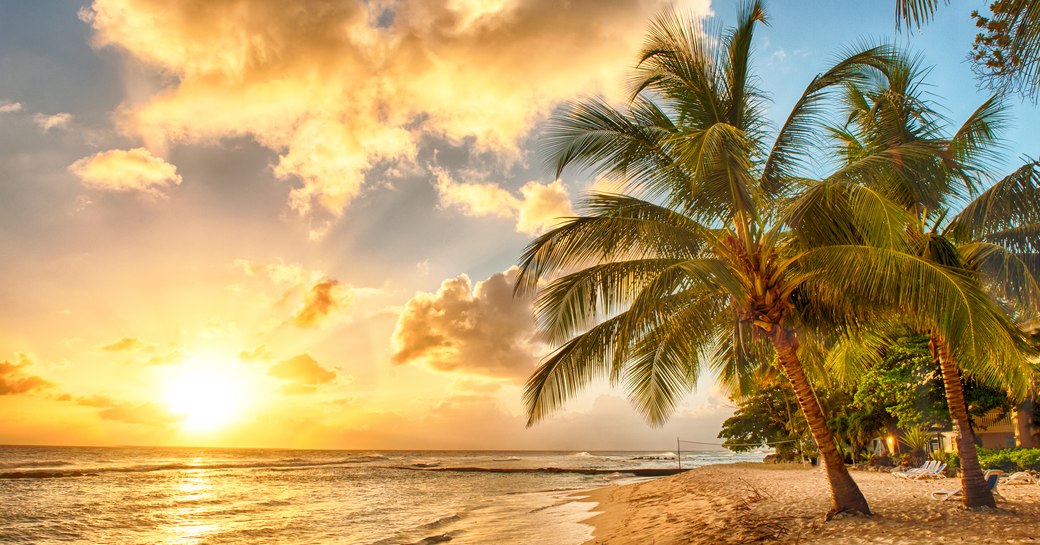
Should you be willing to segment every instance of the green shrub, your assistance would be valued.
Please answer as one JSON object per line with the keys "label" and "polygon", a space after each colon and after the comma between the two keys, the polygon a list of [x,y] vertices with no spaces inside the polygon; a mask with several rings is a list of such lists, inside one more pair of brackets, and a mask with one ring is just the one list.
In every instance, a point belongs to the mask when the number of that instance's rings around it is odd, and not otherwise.
{"label": "green shrub", "polygon": [[994,450],[979,448],[978,452],[980,464],[984,469],[998,469],[1007,472],[1030,470],[1040,470],[1040,449],[1010,449]]}
{"label": "green shrub", "polygon": [[1018,449],[1013,451],[1012,456],[1018,466],[1020,471],[1025,470],[1040,470],[1040,449],[1035,448],[1033,449]]}

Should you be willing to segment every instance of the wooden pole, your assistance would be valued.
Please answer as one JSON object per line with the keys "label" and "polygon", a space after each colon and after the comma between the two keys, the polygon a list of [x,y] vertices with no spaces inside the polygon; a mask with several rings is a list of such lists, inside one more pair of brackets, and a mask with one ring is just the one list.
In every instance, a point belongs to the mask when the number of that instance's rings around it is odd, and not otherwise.
{"label": "wooden pole", "polygon": [[677,457],[678,469],[681,470],[681,450],[680,441],[678,437],[677,438]]}

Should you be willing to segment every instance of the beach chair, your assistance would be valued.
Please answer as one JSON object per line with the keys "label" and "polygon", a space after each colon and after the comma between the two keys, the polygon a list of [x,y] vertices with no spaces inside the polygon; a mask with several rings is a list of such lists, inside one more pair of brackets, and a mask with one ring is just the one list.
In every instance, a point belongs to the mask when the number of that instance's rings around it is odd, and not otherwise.
{"label": "beach chair", "polygon": [[1017,482],[1023,482],[1031,484],[1040,484],[1040,479],[1038,479],[1028,472],[1015,472],[1006,479],[1006,483]]}
{"label": "beach chair", "polygon": [[930,470],[939,462],[933,460],[929,460],[920,467],[916,468],[912,468],[905,471],[897,472],[892,472],[892,475],[902,478],[907,479]]}
{"label": "beach chair", "polygon": [[[984,476],[988,487],[993,495],[995,499],[1006,500],[997,490],[997,486],[1000,476],[1000,472],[992,471],[987,471]],[[962,490],[958,488],[955,490],[941,490],[932,492],[931,496],[933,500],[939,500],[943,501],[962,496]]]}
{"label": "beach chair", "polygon": [[944,471],[948,465],[944,463],[939,463],[938,465],[934,465],[931,469],[906,477],[909,479],[919,480],[928,479],[945,479],[946,477]]}

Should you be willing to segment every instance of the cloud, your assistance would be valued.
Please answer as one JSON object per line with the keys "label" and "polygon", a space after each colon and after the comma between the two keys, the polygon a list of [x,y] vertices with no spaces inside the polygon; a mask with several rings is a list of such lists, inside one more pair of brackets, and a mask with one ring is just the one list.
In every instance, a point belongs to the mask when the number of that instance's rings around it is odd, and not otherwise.
{"label": "cloud", "polygon": [[276,307],[288,306],[294,301],[303,300],[290,312],[287,321],[301,328],[308,328],[317,326],[335,311],[349,307],[359,296],[368,296],[380,293],[380,289],[357,287],[329,278],[324,272],[313,270],[308,270],[297,264],[262,264],[240,259],[233,262],[233,266],[240,269],[248,276],[261,280],[277,291],[278,296],[264,303]]}
{"label": "cloud", "polygon": [[465,214],[478,217],[487,216],[516,219],[516,232],[532,235],[538,234],[551,227],[561,219],[574,215],[569,195],[561,181],[557,180],[549,184],[541,184],[535,181],[529,182],[520,188],[520,198],[497,185],[490,183],[460,183],[453,180],[449,173],[439,168],[435,173],[437,180],[437,187],[441,206],[461,209]]}
{"label": "cloud", "polygon": [[268,370],[269,375],[280,379],[288,383],[282,390],[287,393],[313,393],[319,385],[328,383],[335,379],[337,375],[335,371],[322,367],[310,354],[304,353],[282,361],[272,366]]}
{"label": "cloud", "polygon": [[0,102],[0,113],[10,113],[17,112],[23,109],[23,105],[19,102],[8,102]]}
{"label": "cloud", "polygon": [[86,187],[97,190],[122,192],[137,191],[159,197],[164,196],[167,189],[181,184],[182,178],[177,172],[176,167],[153,155],[145,148],[136,148],[129,150],[111,150],[102,152],[80,159],[68,167],[69,171],[76,175]]}
{"label": "cloud", "polygon": [[63,394],[56,399],[69,402],[78,405],[98,409],[97,414],[101,419],[126,423],[156,426],[163,426],[183,420],[183,417],[173,414],[167,409],[158,404],[150,402],[140,403],[132,403],[114,400],[104,395],[76,396],[68,394]]}
{"label": "cloud", "polygon": [[40,113],[33,114],[33,120],[42,132],[47,132],[54,128],[63,129],[67,128],[73,117],[71,113],[59,113],[51,115]]}
{"label": "cloud", "polygon": [[[154,82],[152,75],[134,73],[143,65],[165,76],[165,85],[129,98],[120,108],[119,121],[125,132],[142,138],[149,149],[162,150],[172,144],[246,136],[278,154],[273,174],[293,184],[289,197],[290,207],[303,214],[322,210],[336,217],[361,192],[367,174],[375,165],[413,162],[422,137],[435,134],[457,142],[471,137],[478,147],[514,156],[516,143],[559,102],[582,94],[603,92],[620,97],[624,71],[632,64],[649,18],[670,0],[579,0],[469,1],[447,0],[302,0],[293,2],[222,0],[95,0],[80,16],[93,28],[95,46],[118,48],[129,57],[127,77]],[[701,14],[709,13],[709,0],[684,0],[681,6]]]}
{"label": "cloud", "polygon": [[513,267],[502,273],[497,273],[473,286],[465,274],[444,281],[436,293],[419,293],[407,302],[398,320],[391,339],[393,350],[392,361],[396,364],[419,362],[441,371],[464,372],[482,375],[513,378],[526,377],[534,368],[541,347],[536,340],[536,328],[531,299],[514,299],[512,290],[519,269]]}
{"label": "cloud", "polygon": [[112,352],[136,352],[150,347],[150,344],[133,337],[122,337],[121,339],[101,346],[101,350]]}
{"label": "cloud", "polygon": [[113,342],[101,345],[100,349],[107,352],[131,354],[147,357],[144,361],[145,365],[150,366],[170,365],[178,363],[183,359],[183,354],[179,349],[174,349],[163,351],[155,344],[132,337],[123,337],[118,340]]}
{"label": "cloud", "polygon": [[340,285],[337,280],[325,279],[315,284],[306,295],[303,306],[292,316],[293,323],[299,327],[306,328],[315,326],[331,312],[336,309],[347,305],[353,300],[349,289]]}
{"label": "cloud", "polygon": [[22,353],[17,353],[13,362],[9,360],[0,361],[0,395],[13,395],[26,394],[50,388],[54,385],[43,378],[26,373],[26,369],[34,364],[32,357]]}
{"label": "cloud", "polygon": [[270,349],[265,345],[261,345],[251,350],[244,350],[239,352],[238,359],[245,362],[250,362],[261,361],[270,359],[271,355]]}

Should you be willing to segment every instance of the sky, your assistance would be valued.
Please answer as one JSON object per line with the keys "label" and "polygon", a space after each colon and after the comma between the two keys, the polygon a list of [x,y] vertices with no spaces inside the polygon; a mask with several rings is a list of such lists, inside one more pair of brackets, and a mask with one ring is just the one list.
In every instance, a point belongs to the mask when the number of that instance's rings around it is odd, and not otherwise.
{"label": "sky", "polygon": [[[0,1],[0,415],[0,444],[167,445],[366,449],[674,449],[675,438],[711,443],[734,407],[708,377],[660,430],[648,427],[620,392],[596,383],[555,416],[526,430],[521,395],[524,381],[551,348],[538,340],[531,300],[512,297],[514,268],[525,245],[574,209],[576,201],[598,181],[575,171],[555,180],[538,149],[544,123],[564,101],[597,94],[621,103],[625,80],[651,18],[671,5],[713,24],[733,24],[736,2],[699,0],[296,0],[96,0]],[[753,67],[772,100],[768,115],[778,125],[807,83],[845,46],[890,39],[924,55],[930,91],[952,120],[962,120],[985,99],[964,60],[974,33],[969,12],[985,3],[956,2],[920,31],[896,32],[893,2],[772,1],[766,4],[771,25],[757,28]],[[1005,162],[995,174],[1006,174],[1024,155],[1036,156],[1037,108],[1012,100]]]}

